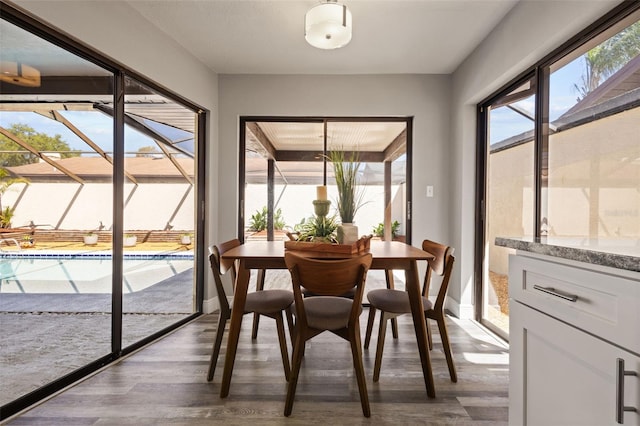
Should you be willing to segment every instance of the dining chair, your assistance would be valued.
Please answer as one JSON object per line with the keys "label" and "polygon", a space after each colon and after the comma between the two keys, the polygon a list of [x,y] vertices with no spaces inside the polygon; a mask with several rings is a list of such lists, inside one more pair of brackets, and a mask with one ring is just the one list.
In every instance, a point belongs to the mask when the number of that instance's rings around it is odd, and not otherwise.
{"label": "dining chair", "polygon": [[[284,327],[283,310],[287,315],[290,329],[293,323],[290,307],[294,301],[292,291],[280,289],[267,289],[248,293],[245,302],[244,314],[255,313],[275,319],[286,381],[290,380],[290,366]],[[222,243],[218,246],[214,245],[209,248],[209,259],[214,278],[215,286],[220,306],[220,311],[217,331],[214,343],[207,378],[208,382],[213,379],[222,341],[226,323],[231,318],[231,309],[222,280],[222,276],[229,272],[235,286],[237,270],[235,261],[223,259],[222,255],[229,250],[242,244],[237,238]]]}
{"label": "dining chair", "polygon": [[[364,417],[371,417],[363,363],[359,319],[362,309],[362,300],[366,275],[372,261],[372,255],[368,253],[357,257],[336,260],[316,259],[300,256],[291,252],[285,252],[285,263],[291,274],[295,301],[296,327],[291,376],[289,381],[284,414],[290,416],[292,409],[306,341],[326,331],[330,332],[350,342],[353,361]],[[353,298],[340,297],[351,289],[355,289]],[[303,290],[308,290],[316,296],[304,297]]]}
{"label": "dining chair", "polygon": [[[428,261],[428,265],[422,289],[422,295],[425,318],[435,320],[438,326],[449,371],[451,382],[457,382],[457,375],[454,364],[445,319],[444,304],[453,265],[455,259],[453,255],[454,248],[428,240],[424,240],[421,248],[436,257]],[[408,293],[402,290],[388,289],[377,289],[368,292],[367,297],[370,305],[364,345],[365,349],[369,347],[376,310],[381,310],[373,379],[375,383],[379,380],[383,352],[386,332],[386,321],[411,312]],[[434,304],[428,298],[429,289],[432,273],[442,277],[441,285]],[[427,320],[427,333],[429,349],[433,347],[431,331]]]}

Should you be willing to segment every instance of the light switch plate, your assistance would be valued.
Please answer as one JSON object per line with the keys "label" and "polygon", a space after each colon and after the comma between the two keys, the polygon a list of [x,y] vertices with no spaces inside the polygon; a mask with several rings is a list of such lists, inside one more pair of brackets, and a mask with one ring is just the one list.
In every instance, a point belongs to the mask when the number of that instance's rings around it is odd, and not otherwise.
{"label": "light switch plate", "polygon": [[430,185],[426,187],[426,197],[433,197],[433,193],[434,189],[433,186]]}

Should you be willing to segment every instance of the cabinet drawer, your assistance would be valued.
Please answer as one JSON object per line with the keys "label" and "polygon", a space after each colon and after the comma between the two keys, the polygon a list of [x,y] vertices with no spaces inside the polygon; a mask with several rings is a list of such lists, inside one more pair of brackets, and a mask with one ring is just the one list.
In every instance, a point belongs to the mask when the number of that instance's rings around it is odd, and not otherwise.
{"label": "cabinet drawer", "polygon": [[509,261],[509,287],[510,297],[524,304],[640,355],[640,333],[637,328],[640,323],[640,281],[616,275],[524,256],[511,255]]}

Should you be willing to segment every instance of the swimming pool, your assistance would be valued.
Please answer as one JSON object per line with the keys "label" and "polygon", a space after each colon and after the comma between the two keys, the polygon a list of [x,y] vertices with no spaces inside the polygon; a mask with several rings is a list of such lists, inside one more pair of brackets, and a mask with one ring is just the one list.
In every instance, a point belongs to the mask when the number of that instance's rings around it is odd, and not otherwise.
{"label": "swimming pool", "polygon": [[[0,293],[41,294],[45,293],[62,294],[103,294],[112,292],[112,257],[110,253],[13,253],[0,255]],[[123,265],[124,278],[123,283],[123,293],[134,293],[193,268],[194,260],[192,251],[178,253],[147,253],[125,254]]]}

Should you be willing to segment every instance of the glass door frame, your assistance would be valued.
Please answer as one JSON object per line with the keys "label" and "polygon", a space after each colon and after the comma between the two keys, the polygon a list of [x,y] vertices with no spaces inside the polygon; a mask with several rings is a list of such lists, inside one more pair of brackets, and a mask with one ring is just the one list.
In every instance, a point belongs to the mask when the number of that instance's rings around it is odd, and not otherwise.
{"label": "glass door frame", "polygon": [[[508,340],[506,333],[498,327],[484,318],[483,291],[486,285],[484,269],[488,260],[485,253],[488,205],[487,201],[488,183],[489,141],[489,124],[490,110],[498,105],[505,105],[525,99],[533,95],[536,99],[535,114],[534,120],[537,124],[539,117],[538,107],[539,103],[536,89],[538,80],[535,72],[529,72],[513,82],[492,97],[478,105],[477,112],[477,130],[476,189],[475,230],[476,228],[474,269],[474,289],[475,319],[503,339]],[[539,160],[538,138],[537,131],[538,127],[536,124],[534,138],[534,163],[532,167],[535,176],[536,165]],[[534,194],[535,210],[539,212],[540,192],[540,183],[537,177],[534,181]],[[534,214],[534,222],[530,225],[534,228],[535,236],[539,236],[538,225],[539,217]],[[530,82],[530,89],[511,94],[514,90]]]}

